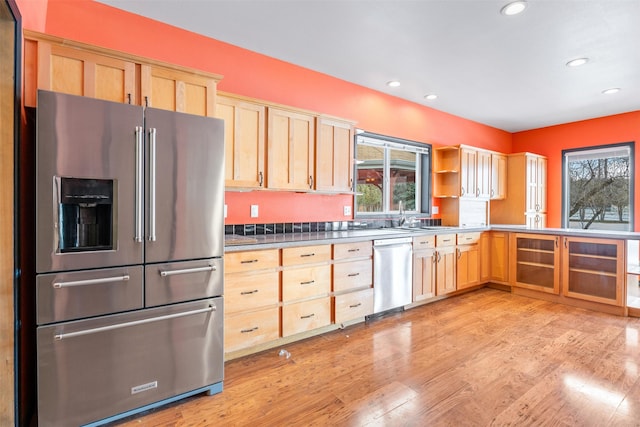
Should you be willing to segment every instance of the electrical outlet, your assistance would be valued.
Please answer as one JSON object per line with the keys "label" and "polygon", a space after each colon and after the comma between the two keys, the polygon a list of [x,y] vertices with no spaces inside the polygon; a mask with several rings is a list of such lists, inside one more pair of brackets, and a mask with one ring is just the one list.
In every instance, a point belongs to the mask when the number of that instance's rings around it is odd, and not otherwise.
{"label": "electrical outlet", "polygon": [[259,214],[258,215],[259,210],[258,209],[258,205],[251,205],[250,210],[250,214],[251,218],[257,218]]}
{"label": "electrical outlet", "polygon": [[343,215],[346,216],[351,216],[352,212],[351,207],[350,205],[345,205],[343,208]]}
{"label": "electrical outlet", "polygon": [[432,214],[438,214],[439,212],[439,207],[437,206],[432,206]]}
{"label": "electrical outlet", "polygon": [[224,204],[224,218],[227,218],[227,204]]}

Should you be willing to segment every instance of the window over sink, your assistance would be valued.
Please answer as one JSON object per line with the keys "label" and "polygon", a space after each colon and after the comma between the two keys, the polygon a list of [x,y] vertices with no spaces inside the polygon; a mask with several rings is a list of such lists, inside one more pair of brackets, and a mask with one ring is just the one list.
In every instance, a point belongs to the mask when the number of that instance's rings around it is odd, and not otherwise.
{"label": "window over sink", "polygon": [[398,214],[402,208],[407,214],[430,214],[431,202],[431,145],[403,139],[366,132],[358,132],[355,137],[356,178],[355,183],[355,215],[359,217]]}

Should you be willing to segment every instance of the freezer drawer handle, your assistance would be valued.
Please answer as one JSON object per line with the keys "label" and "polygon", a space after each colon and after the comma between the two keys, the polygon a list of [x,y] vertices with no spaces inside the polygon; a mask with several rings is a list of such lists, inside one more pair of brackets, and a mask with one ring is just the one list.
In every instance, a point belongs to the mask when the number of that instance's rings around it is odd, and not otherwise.
{"label": "freezer drawer handle", "polygon": [[122,328],[141,325],[159,321],[167,320],[209,312],[216,311],[216,305],[212,305],[206,308],[156,317],[144,319],[101,327],[54,335],[54,340],[58,341],[60,340],[82,336],[92,334],[114,330]]}
{"label": "freezer drawer handle", "polygon": [[160,275],[163,277],[182,274],[187,274],[200,272],[215,271],[217,270],[216,266],[211,266],[194,268],[173,270],[160,271]]}
{"label": "freezer drawer handle", "polygon": [[130,276],[126,274],[121,276],[115,277],[99,278],[82,280],[65,282],[55,282],[52,284],[53,288],[57,289],[70,287],[100,284],[115,282],[128,281],[130,278]]}

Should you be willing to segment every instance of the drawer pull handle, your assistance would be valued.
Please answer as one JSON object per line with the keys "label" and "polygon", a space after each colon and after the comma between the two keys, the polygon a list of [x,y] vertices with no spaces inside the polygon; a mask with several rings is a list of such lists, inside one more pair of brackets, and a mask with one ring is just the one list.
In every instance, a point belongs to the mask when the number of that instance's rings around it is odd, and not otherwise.
{"label": "drawer pull handle", "polygon": [[243,329],[242,328],[241,333],[250,333],[255,331],[259,329],[259,328],[260,327],[256,326],[248,329]]}
{"label": "drawer pull handle", "polygon": [[115,277],[101,278],[90,279],[74,281],[64,282],[55,282],[52,284],[53,288],[57,289],[69,287],[90,285],[108,283],[124,281],[128,281],[131,277],[127,274]]}
{"label": "drawer pull handle", "polygon": [[315,253],[310,253],[306,254],[301,254],[300,257],[311,257],[315,256]]}
{"label": "drawer pull handle", "polygon": [[361,249],[357,248],[353,248],[355,249],[349,249],[348,252],[357,252]]}
{"label": "drawer pull handle", "polygon": [[452,240],[450,239],[444,239],[441,241],[445,242],[449,242]]}
{"label": "drawer pull handle", "polygon": [[311,281],[305,281],[299,283],[302,285],[312,284],[316,281],[314,280],[309,280]]}
{"label": "drawer pull handle", "polygon": [[301,315],[300,319],[306,319],[314,317],[315,314],[313,313],[308,315],[302,316]]}
{"label": "drawer pull handle", "polygon": [[254,259],[250,260],[243,260],[242,259],[241,264],[247,264],[254,263],[258,262],[258,259]]}
{"label": "drawer pull handle", "polygon": [[194,268],[183,269],[173,270],[160,271],[160,275],[163,277],[182,274],[188,274],[192,273],[212,271],[216,271],[216,266],[210,265],[210,266]]}
{"label": "drawer pull handle", "polygon": [[352,273],[348,274],[348,277],[355,277],[359,275],[361,273]]}
{"label": "drawer pull handle", "polygon": [[103,332],[134,326],[146,324],[154,322],[162,321],[209,312],[216,311],[216,306],[212,304],[208,307],[185,312],[181,312],[162,316],[148,318],[122,323],[82,330],[74,332],[64,333],[54,335],[54,340],[59,341],[65,339],[70,338]]}
{"label": "drawer pull handle", "polygon": [[248,291],[243,291],[242,290],[241,295],[249,295],[253,294],[258,293],[258,289],[254,289],[256,290]]}
{"label": "drawer pull handle", "polygon": [[350,305],[349,308],[354,308],[358,307],[362,305],[362,303],[358,303],[356,304]]}

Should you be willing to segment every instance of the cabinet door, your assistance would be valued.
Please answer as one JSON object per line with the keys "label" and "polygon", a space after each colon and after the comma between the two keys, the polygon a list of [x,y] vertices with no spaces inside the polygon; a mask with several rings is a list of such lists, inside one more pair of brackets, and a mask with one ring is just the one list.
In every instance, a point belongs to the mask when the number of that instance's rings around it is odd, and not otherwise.
{"label": "cabinet door", "polygon": [[476,193],[477,197],[482,199],[487,200],[491,197],[491,154],[492,153],[480,150],[477,153],[477,158],[476,187],[477,185]]}
{"label": "cabinet door", "polygon": [[455,247],[451,247],[437,248],[436,273],[436,295],[443,295],[452,292],[456,290],[456,254]]}
{"label": "cabinet door", "polygon": [[480,271],[479,252],[477,243],[473,245],[461,245],[456,248],[457,254],[456,266],[457,274],[457,290],[462,289],[476,285],[479,283]]}
{"label": "cabinet door", "polygon": [[526,203],[525,210],[528,212],[535,212],[539,210],[538,199],[538,159],[536,156],[528,155],[526,157]]}
{"label": "cabinet door", "polygon": [[[135,63],[78,49],[50,44],[42,41],[36,43],[25,43],[27,51],[37,47],[37,89],[41,89],[75,95],[84,96],[117,102],[136,104]],[[24,96],[35,101],[35,89],[32,84],[26,82],[25,87],[33,88],[34,94]]]}
{"label": "cabinet door", "polygon": [[477,193],[476,170],[476,166],[477,152],[474,150],[466,148],[460,148],[460,160],[461,164],[460,171],[461,182],[460,195],[462,197],[470,197],[475,198]]}
{"label": "cabinet door", "polygon": [[225,187],[261,188],[264,184],[265,160],[265,147],[266,143],[265,134],[266,121],[265,116],[265,106],[225,96],[218,96],[215,116],[225,121]]}
{"label": "cabinet door", "polygon": [[414,252],[413,267],[413,301],[415,302],[434,297],[436,294],[436,257],[435,250],[431,249],[427,249]]}
{"label": "cabinet door", "polygon": [[309,190],[313,188],[314,162],[314,143],[315,135],[314,117],[310,115],[273,108],[268,108],[268,134],[267,138],[268,156],[268,166],[267,187],[272,189],[295,190]]}
{"label": "cabinet door", "polygon": [[624,300],[625,258],[625,242],[621,240],[595,239],[587,238],[563,237],[563,254],[562,258],[563,284],[563,295],[575,298],[618,306],[623,306]]}
{"label": "cabinet door", "polygon": [[141,65],[141,105],[167,110],[187,113],[196,115],[213,117],[215,112],[217,80],[213,78],[155,65]]}
{"label": "cabinet door", "polygon": [[511,260],[515,277],[512,278],[514,286],[555,294],[559,294],[560,275],[559,237],[555,236],[531,234],[516,234],[514,237],[514,246],[512,249]]}
{"label": "cabinet door", "polygon": [[501,200],[506,198],[507,174],[507,157],[504,155],[496,153],[491,153],[491,183],[490,198],[493,200]]}
{"label": "cabinet door", "polygon": [[490,280],[501,283],[509,283],[509,234],[505,232],[492,231],[490,234],[490,247],[489,251],[490,255]]}
{"label": "cabinet door", "polygon": [[546,192],[547,194],[547,158],[539,157],[536,164],[537,170],[536,174],[537,178],[537,184],[536,203],[537,211],[544,213],[547,211],[547,205],[546,201],[547,197]]}
{"label": "cabinet door", "polygon": [[485,283],[490,280],[491,272],[490,270],[491,266],[491,258],[492,256],[490,246],[490,232],[483,232],[481,235],[478,250],[479,248],[480,270],[480,282]]}
{"label": "cabinet door", "polygon": [[315,179],[315,189],[323,191],[352,191],[353,177],[353,128],[351,123],[319,117],[317,122]]}

